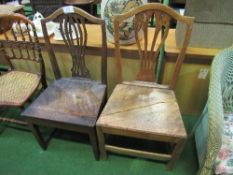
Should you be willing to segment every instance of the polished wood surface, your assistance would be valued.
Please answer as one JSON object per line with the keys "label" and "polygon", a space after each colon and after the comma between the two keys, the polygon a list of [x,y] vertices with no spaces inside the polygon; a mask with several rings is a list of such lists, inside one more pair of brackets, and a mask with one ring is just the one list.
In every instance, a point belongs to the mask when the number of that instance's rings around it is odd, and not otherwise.
{"label": "polished wood surface", "polygon": [[[139,82],[131,84],[129,82],[127,83],[119,84],[116,86],[105,107],[98,122],[98,124],[105,127],[116,128],[119,130],[127,130],[127,132],[150,133],[160,135],[166,137],[171,137],[186,138],[186,132],[183,124],[182,117],[180,113],[178,105],[176,101],[175,95],[173,91],[168,89],[163,89],[145,86]],[[127,133],[122,134],[127,135]]]}
{"label": "polished wood surface", "polygon": [[95,124],[105,93],[106,86],[97,81],[92,81],[88,79],[72,78],[63,78],[56,81],[50,86],[34,101],[30,107],[23,112],[23,115],[28,117],[59,122],[82,125],[93,127]]}

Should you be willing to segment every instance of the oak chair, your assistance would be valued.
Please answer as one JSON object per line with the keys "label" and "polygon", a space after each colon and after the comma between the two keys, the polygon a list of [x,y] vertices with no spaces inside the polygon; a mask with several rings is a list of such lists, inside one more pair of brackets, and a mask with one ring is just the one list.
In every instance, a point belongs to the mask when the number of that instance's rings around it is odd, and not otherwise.
{"label": "oak chair", "polygon": [[[41,21],[47,49],[48,51],[55,75],[56,79],[24,112],[23,115],[27,117],[28,121],[37,140],[43,149],[46,149],[47,145],[46,141],[43,139],[40,131],[37,125],[44,125],[49,127],[62,129],[85,133],[89,135],[90,141],[92,145],[95,158],[98,159],[99,157],[95,126],[97,118],[105,101],[106,94],[107,76],[106,72],[107,68],[107,50],[105,28],[105,24],[104,20],[97,18],[78,8],[71,6],[68,7],[60,8],[48,17]],[[85,61],[85,53],[87,45],[87,40],[92,40],[88,37],[88,33],[85,21],[90,21],[96,24],[101,28],[102,34],[102,53],[101,60],[99,63],[101,70],[101,81],[95,81],[91,79],[91,76]],[[53,38],[48,36],[48,31],[45,23],[47,23],[55,20],[60,28],[61,35],[65,45],[64,47],[69,51],[72,61],[72,66],[71,70],[72,76],[71,78],[61,78],[61,73],[57,61],[54,49],[54,45],[50,43]],[[65,56],[63,59],[68,59]]]}
{"label": "oak chair", "polygon": [[[41,48],[37,36],[35,28],[33,23],[24,16],[20,14],[13,14],[9,15],[1,15],[0,20],[2,19],[10,25],[1,25],[0,27],[3,32],[0,36],[0,50],[1,54],[6,60],[9,65],[10,69],[7,73],[3,73],[0,77],[0,107],[8,107],[10,106],[23,108],[25,104],[38,88],[41,82],[43,89],[47,87],[45,75],[45,71],[44,64],[41,53]],[[23,62],[32,62],[39,65],[39,69],[38,73],[34,73],[23,71],[16,70],[13,63],[14,61]],[[14,122],[20,124],[25,124],[25,122],[20,120],[5,118],[1,117],[0,121],[10,122]],[[35,37],[31,37],[30,32],[33,32]],[[5,27],[10,30],[4,29]]]}
{"label": "oak chair", "polygon": [[[168,161],[167,168],[171,169],[181,152],[187,136],[174,92],[174,88],[177,81],[180,70],[188,44],[192,28],[193,18],[182,16],[177,13],[171,8],[158,3],[151,3],[136,8],[124,14],[114,16],[115,47],[116,79],[122,83],[117,84],[108,101],[97,122],[97,132],[99,143],[101,157],[105,159],[107,155],[106,151],[117,153],[165,161]],[[170,22],[173,18],[186,24],[185,38],[179,54],[177,58],[175,68],[171,80],[168,85],[161,84],[157,84],[155,74],[157,66],[157,60],[161,46],[165,43],[169,30]],[[135,81],[131,82],[121,82],[122,78],[122,62],[119,41],[120,36],[119,27],[125,25],[126,20],[133,17],[134,22],[133,29],[135,32],[135,39],[138,47],[139,59],[139,70]],[[147,28],[152,16],[156,19],[156,28]],[[159,149],[166,149],[161,152],[151,149],[150,146],[155,147],[159,147]],[[148,30],[154,31],[153,36],[148,36]],[[149,147],[142,148],[148,143]],[[142,38],[140,40],[140,34]]]}

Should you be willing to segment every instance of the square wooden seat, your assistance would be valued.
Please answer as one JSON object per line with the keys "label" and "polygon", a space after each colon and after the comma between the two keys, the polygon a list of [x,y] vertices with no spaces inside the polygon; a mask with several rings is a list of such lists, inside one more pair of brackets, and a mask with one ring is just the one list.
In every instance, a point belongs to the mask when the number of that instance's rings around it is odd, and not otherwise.
{"label": "square wooden seat", "polygon": [[[168,89],[161,89],[152,87],[140,82],[134,83],[123,82],[122,84],[118,84],[115,88],[104,109],[98,121],[98,126],[101,126],[102,130],[108,130],[110,133],[112,128],[114,128],[113,133],[121,135],[121,130],[127,130],[127,133],[124,133],[125,136],[133,136],[137,137],[137,133],[141,137],[148,138],[147,133],[153,134],[150,139],[156,139],[162,141],[166,141],[184,139],[187,137],[186,130],[185,130],[181,114],[173,91]],[[117,128],[119,131],[117,132]]]}
{"label": "square wooden seat", "polygon": [[106,86],[102,84],[98,81],[92,81],[88,79],[72,78],[63,78],[53,82],[53,84],[48,87],[26,110],[22,113],[23,116],[27,116],[27,120],[33,123],[36,121],[39,122],[46,121],[55,123],[51,125],[56,128],[56,123],[64,124],[64,125],[68,124],[75,125],[81,125],[93,127],[95,125],[100,108],[104,98]]}

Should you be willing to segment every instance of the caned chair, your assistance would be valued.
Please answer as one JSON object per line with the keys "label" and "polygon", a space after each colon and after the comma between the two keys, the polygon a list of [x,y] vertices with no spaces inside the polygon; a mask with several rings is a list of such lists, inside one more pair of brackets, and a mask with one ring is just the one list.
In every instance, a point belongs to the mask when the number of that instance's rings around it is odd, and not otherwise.
{"label": "caned chair", "polygon": [[[105,25],[104,20],[97,18],[78,8],[70,6],[59,9],[49,16],[41,21],[46,44],[55,75],[56,79],[23,113],[24,116],[27,116],[33,132],[39,143],[43,149],[46,149],[47,145],[46,141],[42,137],[38,125],[44,125],[49,127],[62,129],[85,133],[89,135],[95,157],[97,160],[99,157],[95,126],[97,118],[104,103],[106,95],[107,76],[106,72],[107,66],[107,51]],[[100,81],[92,80],[91,75],[85,60],[87,45],[87,41],[93,39],[88,37],[88,33],[87,26],[92,24],[86,24],[87,21],[97,24],[101,28],[102,36],[101,61],[95,63],[97,68],[99,64],[101,75]],[[46,24],[55,20],[60,31],[61,37],[60,39],[64,41],[64,47],[70,54],[65,56],[71,56],[72,66],[71,70],[72,78],[61,78],[61,73],[54,49],[55,44],[51,44],[53,37],[48,37],[48,29]],[[62,59],[68,59],[70,58],[63,57]]]}
{"label": "caned chair", "polygon": [[[122,82],[117,84],[110,97],[97,122],[97,132],[99,143],[101,157],[106,159],[107,151],[111,152],[165,161],[168,161],[167,168],[172,168],[180,154],[187,136],[173,89],[175,87],[188,44],[191,33],[193,18],[182,16],[177,13],[171,8],[158,3],[151,3],[136,8],[124,14],[114,16],[115,51],[116,71],[116,80],[122,81],[122,62],[119,42],[120,34],[119,28],[126,25],[129,18],[133,19],[133,27],[136,43],[138,47],[139,57],[139,70],[135,81],[131,82]],[[177,58],[173,74],[171,79],[168,85],[157,84],[155,76],[158,55],[161,47],[165,42],[168,35],[170,22],[173,18],[186,24],[185,38],[179,54]],[[152,17],[156,18],[156,28],[148,28],[148,23]],[[157,146],[161,152],[157,152],[149,147],[146,147],[147,141],[153,148]],[[153,31],[152,36],[148,36],[149,31]],[[168,144],[169,149],[164,150]],[[142,38],[140,41],[140,34]]]}
{"label": "caned chair", "polygon": [[[0,77],[0,107],[12,106],[17,107],[23,108],[25,104],[38,88],[41,82],[43,86],[46,89],[46,84],[44,63],[42,57],[41,53],[41,49],[35,30],[33,23],[24,16],[20,14],[11,14],[9,15],[1,15],[0,19],[4,19],[4,21],[9,25],[1,25],[1,31],[4,31],[0,36],[0,50],[2,58],[9,64],[10,71],[3,73]],[[39,65],[39,69],[38,73],[34,73],[16,70],[13,63],[16,61],[20,62],[24,61],[33,62]],[[1,121],[5,121],[14,122],[18,123],[23,124],[24,122],[13,119],[4,118],[0,118]],[[30,34],[30,30],[34,34],[34,38]],[[10,30],[4,30],[5,27]]]}

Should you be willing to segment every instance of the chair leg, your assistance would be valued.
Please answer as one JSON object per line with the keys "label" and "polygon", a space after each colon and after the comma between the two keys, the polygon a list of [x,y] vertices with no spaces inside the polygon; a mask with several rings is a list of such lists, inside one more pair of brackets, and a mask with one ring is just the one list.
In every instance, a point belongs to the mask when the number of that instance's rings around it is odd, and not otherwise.
{"label": "chair leg", "polygon": [[43,138],[41,133],[38,127],[39,126],[31,123],[29,123],[29,125],[31,128],[33,134],[39,144],[43,150],[46,150],[47,149],[47,145]]}
{"label": "chair leg", "polygon": [[47,83],[46,80],[42,80],[42,87],[44,91],[47,87]]}
{"label": "chair leg", "polygon": [[90,133],[89,131],[89,136],[90,142],[92,146],[93,151],[95,158],[95,160],[99,160],[99,151],[98,146],[96,133],[95,128],[91,128]]}
{"label": "chair leg", "polygon": [[104,135],[100,127],[95,128],[97,129],[97,135],[99,143],[100,158],[104,160],[107,159],[107,154],[105,148],[105,140]]}
{"label": "chair leg", "polygon": [[19,107],[21,111],[22,109],[22,111],[25,110],[25,106],[23,105]]}
{"label": "chair leg", "polygon": [[176,145],[172,153],[172,157],[170,161],[167,163],[166,167],[168,170],[172,170],[181,153],[183,149],[185,144],[185,140],[183,139],[181,139]]}
{"label": "chair leg", "polygon": [[4,131],[5,127],[5,126],[1,124],[2,122],[0,119],[0,134]]}

